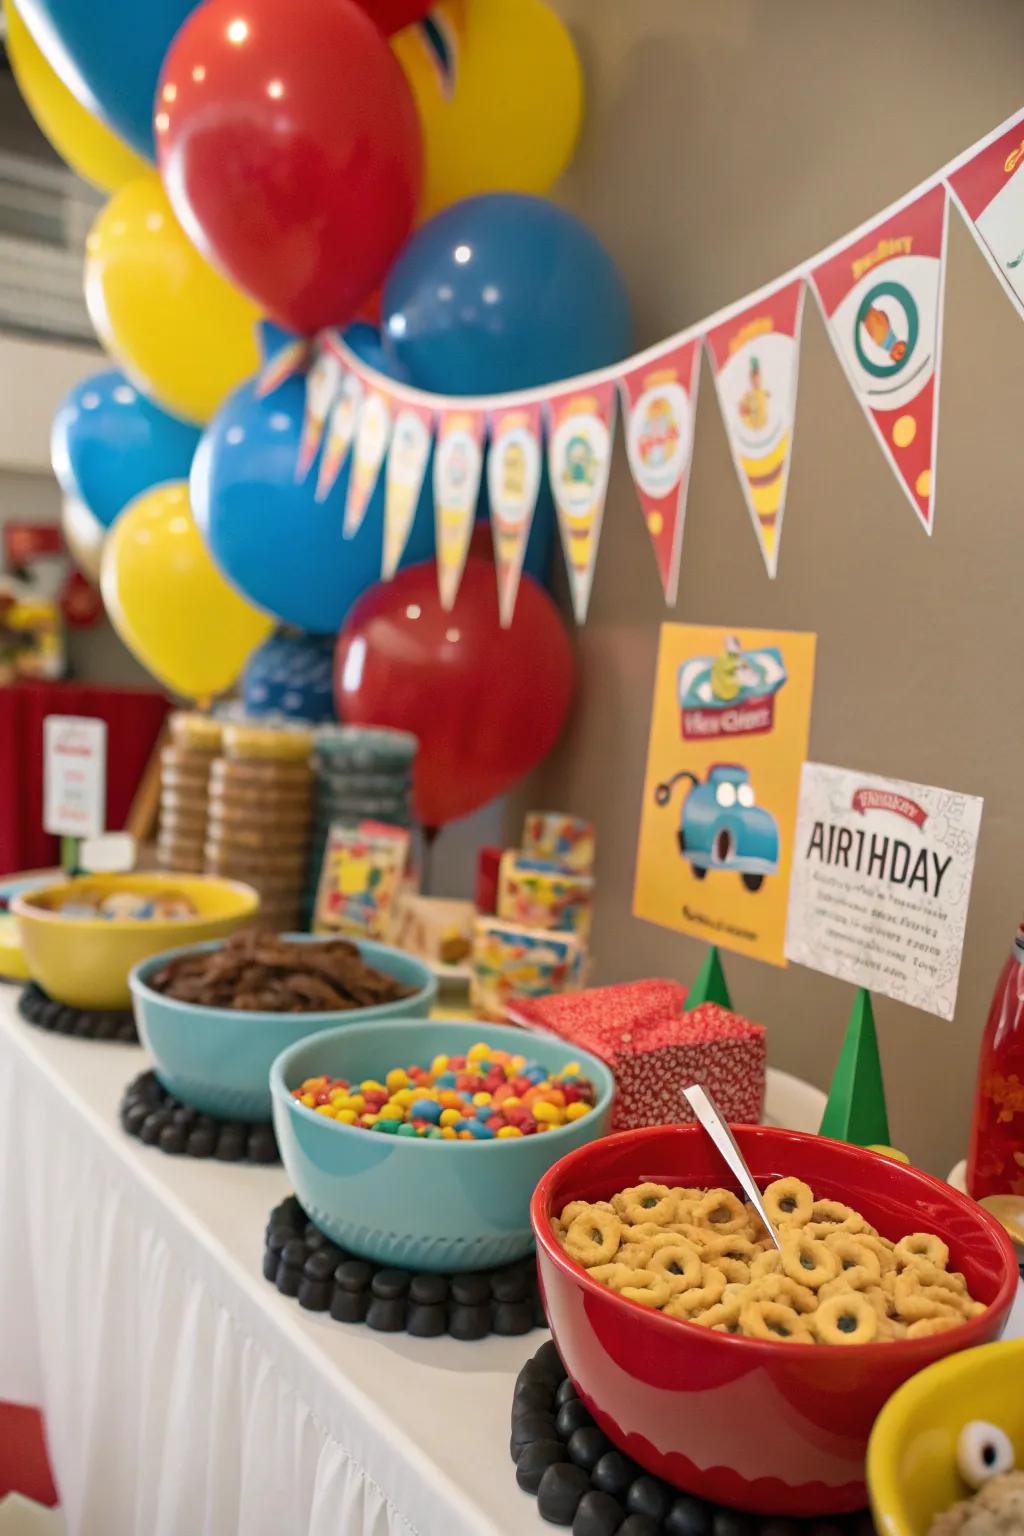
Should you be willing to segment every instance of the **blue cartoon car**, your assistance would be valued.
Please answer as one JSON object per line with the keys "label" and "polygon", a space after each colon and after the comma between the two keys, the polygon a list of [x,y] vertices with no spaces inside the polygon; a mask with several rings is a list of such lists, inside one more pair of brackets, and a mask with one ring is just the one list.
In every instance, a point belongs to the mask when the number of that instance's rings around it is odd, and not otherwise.
{"label": "blue cartoon car", "polygon": [[683,799],[678,836],[680,854],[689,861],[695,877],[702,880],[710,870],[737,871],[748,891],[758,892],[766,876],[778,873],[779,831],[773,815],[757,805],[747,768],[733,764],[713,764],[702,783],[693,772],[681,771],[655,789],[656,804],[669,805],[674,785],[681,780],[689,780],[691,787]]}

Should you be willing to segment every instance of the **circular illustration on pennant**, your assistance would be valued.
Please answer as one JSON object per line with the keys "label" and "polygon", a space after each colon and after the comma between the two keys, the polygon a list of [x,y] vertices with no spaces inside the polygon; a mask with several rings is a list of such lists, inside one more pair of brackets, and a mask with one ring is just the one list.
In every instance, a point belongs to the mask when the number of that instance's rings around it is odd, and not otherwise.
{"label": "circular illustration on pennant", "polygon": [[901,373],[911,360],[918,339],[920,324],[917,303],[907,287],[896,281],[888,280],[873,284],[862,298],[856,315],[853,341],[858,362],[867,373],[876,379],[889,379]]}
{"label": "circular illustration on pennant", "polygon": [[386,448],[390,423],[390,411],[387,401],[380,394],[371,394],[364,404],[359,425],[357,455],[366,465],[379,465]]}
{"label": "circular illustration on pennant", "polygon": [[388,482],[410,489],[418,485],[422,477],[431,442],[430,432],[422,417],[414,411],[403,410],[396,419],[388,463]]}
{"label": "circular illustration on pennant", "polygon": [[571,522],[589,525],[599,508],[603,497],[607,476],[610,445],[610,435],[605,422],[593,412],[570,413],[565,416],[555,431],[551,441],[551,455],[554,468],[553,487],[562,513]]}
{"label": "circular illustration on pennant", "polygon": [[437,448],[436,475],[436,494],[444,509],[453,512],[464,512],[474,509],[477,495],[481,457],[480,443],[471,432],[461,427],[449,430],[441,439]]}
{"label": "circular illustration on pennant", "polygon": [[627,438],[627,448],[632,474],[642,492],[653,497],[662,497],[674,490],[678,484],[689,455],[692,436],[692,414],[687,394],[677,382],[658,382],[642,392],[630,415]]}
{"label": "circular illustration on pennant", "polygon": [[503,430],[492,447],[488,462],[488,487],[493,514],[509,531],[521,528],[532,512],[537,500],[541,469],[539,445],[535,434],[526,427],[515,426]]}

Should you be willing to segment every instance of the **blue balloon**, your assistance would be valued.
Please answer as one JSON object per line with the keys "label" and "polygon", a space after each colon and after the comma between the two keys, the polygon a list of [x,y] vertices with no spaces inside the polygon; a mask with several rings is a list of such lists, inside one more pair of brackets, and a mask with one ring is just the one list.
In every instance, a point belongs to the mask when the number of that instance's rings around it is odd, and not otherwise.
{"label": "blue balloon", "polygon": [[541,385],[616,362],[628,354],[631,340],[630,307],[622,277],[598,238],[575,216],[541,197],[496,193],[465,199],[434,216],[411,238],[390,271],[383,294],[384,346],[418,387],[448,394],[487,394]]}
{"label": "blue balloon", "polygon": [[158,484],[187,478],[200,435],[199,428],[170,415],[146,398],[115,368],[87,378],[70,391],[55,414],[51,435],[51,459],[56,476],[65,494],[81,500],[105,527],[109,527],[124,508],[141,493]]}
{"label": "blue balloon", "polygon": [[312,635],[282,628],[251,654],[242,678],[242,692],[245,714],[250,717],[282,716],[315,724],[334,721],[333,666],[335,639],[333,635]]}
{"label": "blue balloon", "polygon": [[19,7],[34,38],[65,85],[83,104],[98,115],[141,155],[155,160],[153,124],[154,104],[159,73],[175,33],[200,0],[66,0],[19,0]]}
{"label": "blue balloon", "polygon": [[357,322],[348,326],[342,333],[343,339],[360,360],[368,366],[399,382],[412,383],[407,369],[385,349],[380,328],[365,322]]}
{"label": "blue balloon", "polygon": [[[341,536],[349,477],[347,460],[324,503],[315,502],[318,461],[299,484],[295,474],[304,412],[305,380],[294,375],[264,400],[256,399],[252,380],[231,395],[204,433],[194,460],[190,488],[194,516],[213,557],[224,576],[250,600],[288,623],[317,634],[336,633],[355,600],[380,577],[383,533],[383,473],[356,536],[346,540]],[[402,565],[431,558],[434,550],[433,503],[424,486]]]}

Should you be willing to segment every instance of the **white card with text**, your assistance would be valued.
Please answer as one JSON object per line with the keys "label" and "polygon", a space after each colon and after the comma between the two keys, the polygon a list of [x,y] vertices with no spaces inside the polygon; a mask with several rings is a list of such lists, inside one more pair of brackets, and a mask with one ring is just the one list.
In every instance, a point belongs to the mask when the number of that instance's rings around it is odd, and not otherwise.
{"label": "white card with text", "polygon": [[44,719],[44,831],[54,835],[81,838],[97,836],[105,830],[106,808],[106,760],[107,726],[103,720],[75,717],[49,716]]}
{"label": "white card with text", "polygon": [[815,763],[806,763],[802,771],[785,946],[786,958],[950,1020],[954,1013],[968,906],[983,803],[979,797]]}

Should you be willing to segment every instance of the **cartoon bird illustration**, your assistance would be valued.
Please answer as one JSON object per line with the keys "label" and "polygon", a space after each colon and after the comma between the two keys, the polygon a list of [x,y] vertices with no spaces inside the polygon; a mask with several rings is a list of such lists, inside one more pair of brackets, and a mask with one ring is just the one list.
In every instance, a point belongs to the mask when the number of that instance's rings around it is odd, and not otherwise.
{"label": "cartoon bird illustration", "polygon": [[735,636],[728,636],[725,641],[723,653],[713,662],[710,672],[711,692],[716,699],[725,703],[734,701],[744,688],[752,686],[757,680],[757,674],[745,659],[739,639]]}
{"label": "cartoon bird illustration", "polygon": [[885,312],[873,304],[863,316],[862,323],[871,341],[888,355],[894,363],[899,363],[904,359],[907,349],[906,342],[897,338],[891,322]]}

